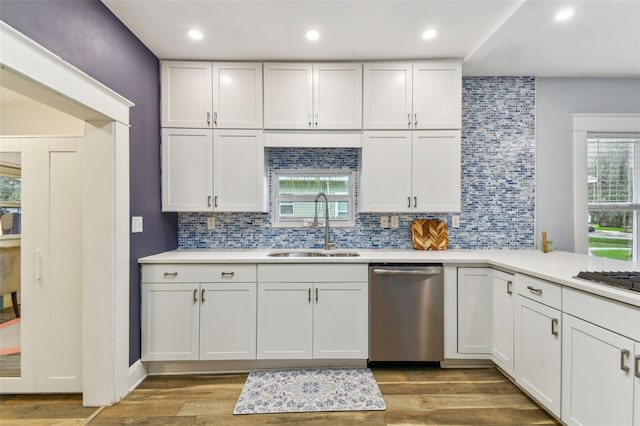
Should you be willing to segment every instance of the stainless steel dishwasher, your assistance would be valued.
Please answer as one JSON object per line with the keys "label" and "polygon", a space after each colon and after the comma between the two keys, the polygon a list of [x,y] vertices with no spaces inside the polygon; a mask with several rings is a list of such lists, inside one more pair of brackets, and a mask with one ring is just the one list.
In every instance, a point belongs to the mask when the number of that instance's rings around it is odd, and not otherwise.
{"label": "stainless steel dishwasher", "polygon": [[369,268],[370,302],[370,362],[408,362],[427,361],[438,362],[444,359],[444,325],[443,314],[444,296],[443,269],[441,265],[414,265],[372,264]]}

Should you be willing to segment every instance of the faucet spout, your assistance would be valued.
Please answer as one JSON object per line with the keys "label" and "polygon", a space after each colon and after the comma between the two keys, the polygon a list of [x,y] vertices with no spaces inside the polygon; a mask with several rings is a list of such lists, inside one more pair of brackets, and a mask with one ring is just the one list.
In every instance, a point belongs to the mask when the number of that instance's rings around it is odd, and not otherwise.
{"label": "faucet spout", "polygon": [[329,222],[329,208],[327,195],[323,192],[319,192],[315,198],[315,209],[314,207],[315,213],[314,217],[313,228],[318,227],[318,216],[317,205],[320,198],[323,197],[325,202],[325,245],[324,249],[328,250],[333,247],[335,247],[335,244],[330,242],[329,237],[329,231],[330,227]]}

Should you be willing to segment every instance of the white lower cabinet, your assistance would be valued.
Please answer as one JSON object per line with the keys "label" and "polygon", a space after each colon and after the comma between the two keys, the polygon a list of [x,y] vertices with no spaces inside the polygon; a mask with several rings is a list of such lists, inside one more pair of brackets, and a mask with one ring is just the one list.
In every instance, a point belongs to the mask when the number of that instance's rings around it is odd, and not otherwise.
{"label": "white lower cabinet", "polygon": [[[142,314],[142,361],[163,361],[256,359],[256,298],[255,265],[229,266],[218,265],[214,266],[202,265],[187,266],[163,265],[143,266],[143,276],[141,310]],[[222,282],[196,282],[194,281],[218,280]]]}
{"label": "white lower cabinet", "polygon": [[[368,355],[368,294],[367,265],[258,265],[258,308],[257,359],[366,359]],[[310,277],[318,282],[308,281]]]}
{"label": "white lower cabinet", "polygon": [[491,274],[492,290],[492,328],[491,353],[493,361],[507,373],[512,376],[514,371],[514,308],[513,275],[493,269]]}
{"label": "white lower cabinet", "polygon": [[563,329],[564,335],[563,348],[562,399],[563,405],[562,420],[569,425],[640,425],[640,412],[638,408],[640,375],[638,361],[635,357],[640,355],[640,344],[620,335],[567,314],[563,314]]}
{"label": "white lower cabinet", "polygon": [[492,299],[492,268],[468,268],[458,268],[457,297],[458,319],[457,335],[458,343],[458,352],[462,354],[483,354],[487,355],[491,354],[492,336],[492,323],[491,319]]}
{"label": "white lower cabinet", "polygon": [[555,415],[559,417],[561,413],[561,334],[561,312],[558,310],[518,295],[515,310],[515,378],[518,384],[528,392],[540,403]]}

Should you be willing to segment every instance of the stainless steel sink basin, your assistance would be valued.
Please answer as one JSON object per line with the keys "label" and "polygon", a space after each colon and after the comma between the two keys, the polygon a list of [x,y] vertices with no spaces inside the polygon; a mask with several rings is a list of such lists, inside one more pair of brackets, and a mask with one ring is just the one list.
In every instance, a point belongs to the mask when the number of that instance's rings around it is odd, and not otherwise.
{"label": "stainless steel sink basin", "polygon": [[283,251],[275,251],[268,253],[268,257],[356,257],[361,255],[358,252],[354,251],[320,251],[298,250],[287,250]]}

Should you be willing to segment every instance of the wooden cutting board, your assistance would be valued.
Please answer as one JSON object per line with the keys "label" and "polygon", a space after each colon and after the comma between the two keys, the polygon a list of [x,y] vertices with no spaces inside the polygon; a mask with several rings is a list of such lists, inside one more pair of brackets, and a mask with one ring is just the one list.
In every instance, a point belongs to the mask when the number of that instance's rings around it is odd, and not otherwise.
{"label": "wooden cutting board", "polygon": [[439,220],[419,219],[413,221],[411,226],[412,242],[415,249],[422,250],[444,250],[448,248],[448,237],[446,223]]}

